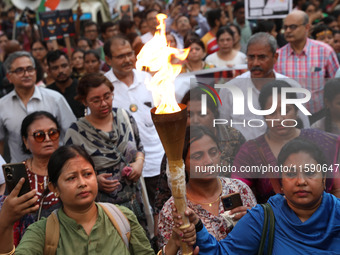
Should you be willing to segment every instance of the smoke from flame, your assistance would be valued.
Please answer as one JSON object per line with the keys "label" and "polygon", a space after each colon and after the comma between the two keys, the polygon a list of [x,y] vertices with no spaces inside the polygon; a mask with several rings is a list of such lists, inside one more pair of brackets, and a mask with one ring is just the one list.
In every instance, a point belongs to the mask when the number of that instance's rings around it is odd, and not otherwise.
{"label": "smoke from flame", "polygon": [[182,50],[175,48],[169,46],[166,39],[165,20],[168,17],[164,14],[158,14],[157,18],[159,22],[156,33],[152,39],[144,45],[137,57],[136,68],[138,70],[143,70],[146,66],[151,72],[155,72],[150,81],[147,81],[147,88],[152,91],[154,103],[157,107],[156,114],[174,113],[181,110],[176,101],[175,96],[175,92],[174,81],[177,75],[181,72],[182,66],[179,64],[171,64],[171,57],[172,55],[181,60],[186,59],[190,49],[184,49]]}

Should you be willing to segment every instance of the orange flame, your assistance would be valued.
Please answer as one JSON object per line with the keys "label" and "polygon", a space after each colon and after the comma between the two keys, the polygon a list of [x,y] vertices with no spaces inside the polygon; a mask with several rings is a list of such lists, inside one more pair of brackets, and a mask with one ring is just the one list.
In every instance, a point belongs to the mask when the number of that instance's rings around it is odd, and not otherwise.
{"label": "orange flame", "polygon": [[144,45],[137,57],[136,68],[138,70],[142,70],[145,66],[152,72],[156,72],[153,76],[150,81],[147,81],[147,88],[152,91],[154,103],[157,107],[156,114],[163,114],[181,111],[181,109],[178,105],[175,98],[175,92],[174,81],[177,75],[181,72],[182,66],[179,64],[171,64],[171,56],[175,55],[178,59],[182,60],[186,59],[190,49],[184,49],[182,50],[168,46],[165,30],[165,19],[168,17],[164,14],[158,14],[157,18],[159,22],[156,33],[152,39]]}

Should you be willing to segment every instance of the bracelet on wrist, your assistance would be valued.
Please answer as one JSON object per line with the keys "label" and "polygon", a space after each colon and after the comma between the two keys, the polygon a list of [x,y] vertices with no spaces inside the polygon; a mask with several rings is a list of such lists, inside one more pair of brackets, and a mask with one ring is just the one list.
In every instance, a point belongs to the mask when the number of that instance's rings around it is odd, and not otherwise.
{"label": "bracelet on wrist", "polygon": [[137,160],[138,159],[142,159],[144,162],[145,158],[140,156],[141,157],[136,157],[136,162]]}
{"label": "bracelet on wrist", "polygon": [[196,233],[202,230],[204,225],[203,224],[200,218],[198,222],[195,226]]}
{"label": "bracelet on wrist", "polygon": [[15,252],[15,245],[13,245],[13,248],[10,252],[6,253],[1,253],[0,255],[13,255]]}
{"label": "bracelet on wrist", "polygon": [[164,245],[161,249],[162,250],[158,250],[160,251],[156,254],[159,255],[165,255],[165,249],[166,245]]}

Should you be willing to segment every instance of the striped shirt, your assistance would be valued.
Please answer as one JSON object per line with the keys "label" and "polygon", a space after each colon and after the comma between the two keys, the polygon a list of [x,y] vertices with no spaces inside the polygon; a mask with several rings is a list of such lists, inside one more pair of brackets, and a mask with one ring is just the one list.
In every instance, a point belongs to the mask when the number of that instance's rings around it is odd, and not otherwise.
{"label": "striped shirt", "polygon": [[296,54],[289,43],[278,50],[279,56],[275,68],[276,71],[296,80],[300,83],[302,87],[307,89],[312,92],[311,99],[306,105],[307,109],[312,113],[315,113],[319,111],[323,108],[323,88],[327,78],[333,78],[339,67],[339,63],[335,52],[328,44],[307,38],[305,46],[303,50],[300,54]]}

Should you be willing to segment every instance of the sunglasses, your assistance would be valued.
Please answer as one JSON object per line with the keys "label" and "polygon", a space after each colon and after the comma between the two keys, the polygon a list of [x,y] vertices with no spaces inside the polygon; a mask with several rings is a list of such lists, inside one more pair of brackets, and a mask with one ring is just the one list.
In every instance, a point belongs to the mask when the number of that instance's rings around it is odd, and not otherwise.
{"label": "sunglasses", "polygon": [[41,143],[45,141],[47,135],[49,136],[50,140],[54,141],[58,139],[60,135],[60,131],[57,129],[52,128],[45,132],[41,130],[35,131],[32,135],[35,141],[39,143]]}

